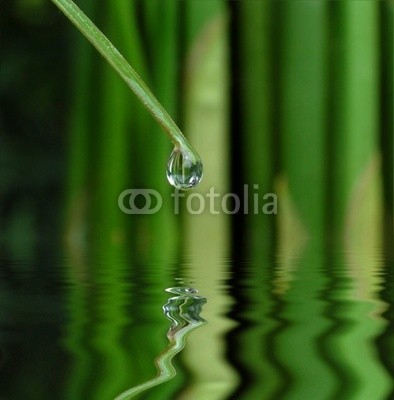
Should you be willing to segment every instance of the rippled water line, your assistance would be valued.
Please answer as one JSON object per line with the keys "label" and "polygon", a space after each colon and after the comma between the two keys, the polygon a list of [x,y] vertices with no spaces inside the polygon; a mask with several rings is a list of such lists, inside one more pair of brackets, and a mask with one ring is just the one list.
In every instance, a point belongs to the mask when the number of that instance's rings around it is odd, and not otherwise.
{"label": "rippled water line", "polygon": [[[273,302],[267,314],[267,318],[273,322],[273,326],[266,334],[264,338],[267,349],[267,358],[279,379],[275,386],[270,398],[276,398],[280,399],[284,398],[286,393],[289,393],[291,385],[293,384],[293,377],[291,371],[288,366],[277,354],[278,340],[279,337],[286,332],[291,323],[291,322],[285,312],[287,308],[288,304],[285,296],[285,292],[279,294],[277,290],[277,284],[278,272],[281,268],[277,258],[274,263],[274,268],[270,275],[270,300]],[[294,278],[291,274],[291,280]],[[289,286],[286,291],[290,288]]]}
{"label": "rippled water line", "polygon": [[385,284],[382,285],[381,298],[389,305],[382,315],[383,318],[388,322],[386,328],[384,329],[376,340],[378,348],[380,359],[382,363],[391,376],[392,383],[390,392],[387,398],[394,399],[394,359],[393,355],[394,343],[394,274],[394,265],[387,262],[385,266],[386,271],[385,276]]}
{"label": "rippled water line", "polygon": [[181,351],[185,347],[187,336],[195,329],[207,323],[204,319],[199,316],[201,311],[202,305],[206,303],[206,298],[202,297],[196,295],[197,290],[193,288],[170,288],[166,290],[179,295],[169,299],[167,304],[163,306],[163,310],[167,318],[171,320],[172,324],[167,334],[170,344],[155,360],[155,364],[158,371],[158,375],[152,379],[129,389],[117,396],[114,400],[125,400],[130,399],[145,391],[172,379],[176,376],[176,370],[172,364],[173,357]]}
{"label": "rippled water line", "polygon": [[385,399],[390,387],[390,378],[379,360],[375,343],[375,337],[381,330],[385,323],[382,313],[385,304],[380,298],[381,284],[379,263],[377,257],[372,260],[363,260],[366,269],[370,271],[367,288],[363,296],[359,296],[360,277],[355,276],[351,262],[355,258],[349,258],[347,254],[329,254],[324,271],[328,280],[326,287],[321,293],[321,298],[326,304],[324,315],[330,322],[330,326],[321,336],[318,341],[323,357],[336,374],[337,388],[329,399],[345,398],[370,399]]}
{"label": "rippled water line", "polygon": [[273,255],[269,257],[260,259],[258,263],[246,262],[242,268],[233,269],[233,273],[230,280],[231,294],[236,301],[236,305],[230,312],[228,316],[239,323],[227,336],[230,349],[228,355],[231,362],[236,368],[240,376],[240,383],[231,394],[228,400],[249,399],[267,399],[282,398],[281,395],[287,391],[291,382],[291,376],[287,368],[276,355],[276,337],[287,328],[288,322],[283,316],[284,300],[277,289],[277,277],[278,273]]}
{"label": "rippled water line", "polygon": [[336,259],[332,254],[328,254],[328,256],[324,263],[324,267],[323,271],[326,276],[326,283],[320,292],[319,297],[325,304],[322,314],[325,319],[329,322],[329,326],[321,334],[317,339],[318,348],[322,356],[326,363],[331,369],[335,377],[336,384],[330,398],[332,400],[340,398],[352,398],[354,391],[354,387],[357,386],[358,380],[354,371],[351,367],[345,360],[341,352],[334,350],[337,349],[342,336],[352,329],[352,323],[346,315],[345,311],[349,303],[344,294],[348,291],[351,284],[351,279],[346,274],[343,268],[338,268],[335,264]]}

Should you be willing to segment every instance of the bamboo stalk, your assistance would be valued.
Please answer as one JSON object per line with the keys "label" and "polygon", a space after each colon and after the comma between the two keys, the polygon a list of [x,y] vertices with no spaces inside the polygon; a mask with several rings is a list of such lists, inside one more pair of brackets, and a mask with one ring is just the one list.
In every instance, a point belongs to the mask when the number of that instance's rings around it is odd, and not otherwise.
{"label": "bamboo stalk", "polygon": [[[145,157],[144,150],[146,139],[145,131],[158,131],[158,126],[145,118],[144,125],[138,135],[138,145],[140,150],[135,155],[135,160],[138,165],[139,175],[135,182],[142,187],[149,187],[159,192],[163,200],[162,208],[155,215],[139,216],[137,222],[137,228],[145,233],[136,240],[139,255],[146,261],[156,259],[165,262],[175,257],[179,242],[179,224],[174,214],[173,201],[170,195],[172,189],[165,178],[165,167],[171,151],[171,146],[164,136],[160,136],[150,145],[149,158]],[[150,72],[149,77],[155,92],[162,103],[173,115],[177,115],[179,83],[176,71],[179,67],[178,42],[177,26],[179,22],[178,14],[179,2],[171,0],[165,3],[153,1],[140,4],[144,13],[150,16],[143,29],[149,40],[142,42],[145,59],[149,53],[150,66],[145,60],[145,69]],[[166,226],[166,235],[162,234],[162,226]]]}
{"label": "bamboo stalk", "polygon": [[[273,4],[269,2],[239,2],[237,6],[238,35],[234,38],[237,42],[236,53],[236,75],[238,76],[239,86],[234,100],[237,113],[234,118],[239,121],[239,131],[235,133],[241,137],[243,185],[248,185],[248,198],[243,208],[247,207],[248,211],[245,217],[245,233],[244,242],[248,254],[261,252],[266,254],[273,246],[273,224],[275,216],[271,215],[265,215],[262,210],[262,196],[273,191],[274,149],[273,142],[273,127],[272,114],[274,109],[273,66],[271,42],[273,10]],[[252,193],[258,193],[260,201],[257,216],[255,212],[255,206]],[[244,186],[240,190],[244,191]]]}
{"label": "bamboo stalk", "polygon": [[383,158],[382,162],[383,182],[384,180],[383,191],[385,207],[384,220],[384,232],[386,255],[388,260],[392,263],[394,262],[394,252],[392,244],[394,239],[394,191],[393,187],[394,183],[394,150],[394,118],[393,114],[394,106],[394,95],[393,90],[394,86],[393,73],[394,65],[393,56],[394,40],[393,42],[394,6],[393,2],[383,1],[380,4],[380,17],[381,53],[380,57],[381,69],[381,119],[382,123],[381,146]]}
{"label": "bamboo stalk", "polygon": [[[394,61],[394,42],[393,38],[394,26],[394,6],[393,2],[385,1],[380,2],[381,42],[381,115],[382,121],[381,146],[383,157],[382,170],[383,174],[385,210],[384,219],[385,263],[383,275],[385,276],[384,283],[380,283],[381,290],[380,295],[385,304],[394,304],[394,251],[393,247],[394,237],[394,222],[393,215],[394,209],[393,188],[394,180],[393,176],[394,170],[393,158],[394,136],[394,81],[393,77]],[[382,313],[382,318],[389,322],[379,336],[378,341],[380,358],[388,371],[394,374],[394,360],[391,356],[394,352],[394,307],[388,307],[386,311]],[[394,388],[393,386],[389,397],[394,397]]]}
{"label": "bamboo stalk", "polygon": [[[235,289],[232,294],[238,305],[232,316],[238,321],[242,321],[242,326],[235,329],[229,336],[229,341],[232,357],[240,374],[241,384],[231,397],[245,399],[272,398],[283,377],[270,356],[271,352],[268,337],[279,326],[274,320],[267,318],[273,305],[271,293],[270,276],[272,270],[275,215],[265,215],[262,210],[263,194],[273,193],[274,153],[273,114],[275,103],[273,46],[278,37],[273,27],[279,22],[272,2],[256,1],[245,1],[232,3],[233,41],[232,50],[234,83],[232,100],[234,112],[232,116],[235,158],[240,158],[240,162],[233,160],[235,178],[240,175],[241,180],[238,184],[238,192],[247,194],[243,208],[248,213],[237,217],[242,226],[236,226],[234,231],[239,231],[239,237],[234,238],[237,244],[234,248],[233,255],[236,259],[244,252],[239,262],[244,262],[245,258],[253,260],[253,266],[246,265],[242,268],[233,268],[233,288],[241,286],[247,288],[246,293]],[[258,214],[255,213],[255,193],[258,193]]]}
{"label": "bamboo stalk", "polygon": [[[278,215],[281,219],[279,251],[282,255],[278,267],[276,281],[280,282],[279,272],[286,271],[289,277],[285,291],[285,302],[282,312],[278,317],[285,320],[287,324],[286,329],[282,329],[275,339],[275,353],[291,380],[291,387],[287,389],[295,399],[306,397],[318,397],[329,398],[336,385],[335,372],[320,354],[316,344],[317,339],[324,331],[327,324],[323,316],[323,304],[315,301],[326,282],[322,270],[322,261],[320,256],[324,249],[326,177],[326,153],[327,91],[328,87],[326,66],[328,59],[328,3],[321,1],[287,1],[282,3],[282,33],[280,65],[280,101],[281,166],[283,170],[282,185],[283,190],[279,195],[282,207]],[[294,232],[293,237],[283,236],[283,232],[289,231],[296,226],[295,220],[300,228]],[[308,239],[299,242],[298,246],[294,246],[298,237],[303,235]],[[303,302],[296,301],[302,297]],[[314,385],[310,382],[320,382]]]}
{"label": "bamboo stalk", "polygon": [[[228,23],[226,3],[220,0],[192,1],[183,2],[184,14],[184,30],[182,34],[186,66],[182,91],[184,95],[183,104],[183,119],[188,136],[200,149],[206,172],[204,181],[199,185],[198,191],[204,198],[212,186],[216,193],[226,194],[229,190],[228,153],[229,114],[228,29]],[[197,285],[202,294],[207,297],[208,306],[203,315],[209,323],[199,331],[195,332],[182,356],[187,366],[195,378],[195,383],[185,389],[180,395],[186,398],[226,398],[237,384],[237,374],[225,358],[225,345],[221,338],[231,329],[233,323],[224,316],[229,307],[230,298],[224,293],[218,293],[216,284],[229,265],[222,264],[222,260],[229,254],[229,218],[221,211],[217,214],[211,214],[206,201],[205,210],[201,215],[192,215],[188,213],[184,215],[184,245],[183,252],[190,266],[188,275]],[[206,383],[211,381],[211,374],[202,367],[208,363],[215,372],[217,383],[212,391]],[[214,208],[220,209],[220,202],[215,202]]]}
{"label": "bamboo stalk", "polygon": [[[387,374],[375,360],[370,344],[377,327],[376,323],[365,323],[365,316],[378,312],[371,307],[375,301],[379,272],[375,271],[377,261],[380,257],[381,223],[381,185],[378,148],[379,126],[378,114],[379,104],[378,3],[372,2],[349,2],[331,3],[331,54],[330,131],[333,132],[331,140],[329,196],[330,212],[329,217],[331,232],[337,244],[344,245],[346,251],[342,261],[351,279],[352,297],[360,300],[352,302],[353,308],[345,319],[356,321],[356,325],[338,338],[332,338],[330,345],[334,343],[342,357],[338,361],[341,365],[345,364],[352,377],[348,381],[353,396],[363,398],[371,396],[385,398],[388,392],[388,383]],[[355,388],[351,383],[356,380],[362,383]],[[359,350],[342,351],[350,348]]]}
{"label": "bamboo stalk", "polygon": [[[69,146],[68,155],[67,198],[65,208],[65,231],[67,240],[71,243],[82,240],[82,238],[86,232],[87,216],[87,210],[89,183],[89,163],[90,145],[91,137],[90,133],[91,115],[91,93],[94,87],[93,82],[93,61],[92,57],[93,53],[92,49],[87,42],[83,40],[79,37],[75,39],[76,43],[76,47],[74,67],[74,91],[75,95],[72,101],[72,105],[69,129],[70,134],[68,145]],[[94,2],[88,2],[86,6],[90,13],[94,13]]]}
{"label": "bamboo stalk", "polygon": [[281,100],[280,118],[282,163],[285,179],[288,185],[290,198],[308,235],[312,238],[323,233],[325,222],[325,203],[326,155],[326,128],[327,116],[326,112],[327,74],[326,67],[327,63],[328,7],[325,2],[300,1],[283,3],[284,18],[283,25],[283,43],[281,49]]}
{"label": "bamboo stalk", "polygon": [[[126,238],[126,215],[121,213],[117,206],[117,198],[124,189],[128,187],[129,173],[128,168],[130,153],[129,149],[128,128],[130,120],[127,102],[128,93],[126,89],[118,78],[107,65],[102,65],[100,71],[101,72],[98,102],[98,121],[96,132],[95,156],[92,161],[94,168],[93,180],[94,184],[94,195],[91,202],[92,206],[90,218],[92,228],[91,233],[103,235],[103,239],[114,245],[124,242]],[[122,22],[117,17],[118,7],[123,7],[119,1],[113,1],[110,5],[106,5],[105,14],[106,22],[114,37],[121,43],[127,43],[126,38],[121,33]],[[113,19],[120,22],[116,25],[112,24]]]}
{"label": "bamboo stalk", "polygon": [[374,246],[372,242],[377,243],[380,206],[380,196],[379,159],[377,148],[379,131],[378,112],[379,103],[378,58],[378,2],[351,2],[331,3],[332,19],[332,37],[330,111],[331,152],[330,161],[330,221],[333,235],[338,239],[344,239],[348,244],[363,241],[364,245],[360,245],[359,250],[363,251]]}
{"label": "bamboo stalk", "polygon": [[[128,128],[130,119],[128,105],[128,90],[108,65],[102,64],[99,67],[99,78],[97,86],[98,97],[90,97],[96,114],[95,136],[91,143],[90,173],[92,190],[89,213],[89,239],[88,244],[90,259],[89,281],[93,282],[93,287],[102,289],[91,293],[88,307],[89,315],[94,316],[87,329],[89,338],[87,342],[95,361],[91,366],[90,374],[97,379],[95,387],[90,389],[92,398],[113,398],[128,383],[132,362],[124,345],[121,340],[127,319],[124,292],[127,287],[123,262],[128,248],[127,220],[117,207],[117,199],[121,191],[126,187],[130,177],[128,166],[130,157]],[[118,14],[127,13],[127,4],[119,1],[107,1],[102,3],[100,8],[103,24],[120,46],[127,47],[129,38],[123,35],[122,25],[129,22],[120,18]],[[146,364],[141,366],[142,371]]]}

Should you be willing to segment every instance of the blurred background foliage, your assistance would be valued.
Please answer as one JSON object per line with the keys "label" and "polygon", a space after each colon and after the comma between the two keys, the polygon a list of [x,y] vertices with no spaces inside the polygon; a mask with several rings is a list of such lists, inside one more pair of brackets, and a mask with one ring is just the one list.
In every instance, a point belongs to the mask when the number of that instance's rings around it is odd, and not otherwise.
{"label": "blurred background foliage", "polygon": [[[383,231],[376,224],[383,221],[387,230],[392,229],[393,186],[392,63],[392,2],[333,2],[313,1],[283,2],[161,1],[157,0],[97,2],[85,0],[78,3],[130,61],[202,154],[206,165],[204,188],[214,185],[243,194],[243,184],[258,184],[260,193],[275,192],[280,196],[282,211],[277,219],[260,216],[234,218],[235,236],[241,231],[247,247],[258,247],[262,231],[286,242],[295,223],[306,236],[346,237],[352,240],[370,240],[372,232]],[[153,218],[124,216],[114,205],[120,192],[128,187],[152,187],[168,197],[171,189],[164,178],[165,163],[171,150],[170,143],[143,108],[116,75],[52,5],[44,0],[2,1],[1,120],[1,181],[2,242],[35,241],[63,230],[71,241],[78,241],[87,234],[101,232],[104,240],[120,243],[133,232],[135,250],[142,253],[155,249],[159,255],[177,247],[181,221],[174,216],[167,200],[160,213]],[[165,245],[156,246],[157,227],[165,224],[168,233]],[[207,109],[200,114],[196,111],[199,106]]]}
{"label": "blurred background foliage", "polygon": [[[167,324],[159,310],[140,322],[130,321],[125,304],[133,304],[135,315],[146,316],[145,309],[167,301],[161,290],[181,269],[177,262],[187,253],[197,268],[194,275],[206,280],[211,309],[205,317],[210,323],[203,329],[218,341],[193,347],[183,361],[191,369],[195,359],[212,364],[220,382],[234,381],[233,387],[218,385],[215,390],[225,397],[238,385],[234,370],[221,364],[225,346],[218,338],[233,328],[220,314],[229,300],[216,294],[213,283],[221,273],[213,261],[230,254],[234,258],[231,279],[249,289],[231,294],[238,304],[231,317],[259,325],[259,330],[232,330],[227,339],[233,346],[232,361],[250,387],[240,385],[232,398],[256,399],[257,394],[285,393],[279,382],[283,376],[292,376],[294,398],[325,398],[321,391],[354,393],[353,378],[370,380],[362,388],[366,399],[383,398],[389,381],[368,352],[345,353],[340,361],[328,347],[343,351],[356,339],[368,341],[379,332],[372,323],[363,330],[349,329],[339,339],[329,336],[323,312],[313,301],[327,286],[344,285],[338,270],[328,277],[321,272],[330,262],[332,245],[351,252],[353,259],[344,253],[338,262],[349,268],[361,299],[376,299],[373,277],[378,248],[385,248],[387,282],[381,295],[388,304],[393,304],[392,267],[393,231],[393,1],[347,1],[101,0],[81,0],[77,2],[142,76],[201,155],[205,166],[204,180],[195,191],[206,194],[213,185],[217,193],[233,192],[242,197],[247,184],[250,195],[272,192],[278,194],[278,215],[216,215],[174,215],[172,190],[165,177],[165,167],[172,148],[167,138],[127,87],[51,2],[44,0],[4,0],[0,2],[0,230],[1,252],[9,257],[34,254],[43,271],[52,268],[45,258],[53,246],[76,255],[64,274],[72,281],[91,282],[106,294],[75,285],[66,294],[67,325],[63,343],[76,360],[67,372],[70,376],[64,398],[83,399],[92,376],[98,377],[92,398],[110,398],[131,381],[136,384],[155,375],[154,366],[144,353],[157,354],[166,346],[165,331]],[[120,192],[132,187],[157,189],[163,197],[163,208],[155,215],[124,215],[116,204]],[[379,339],[383,364],[393,373],[392,307],[381,313],[390,323]],[[262,264],[257,281],[236,265],[245,255]],[[281,338],[286,323],[262,320],[264,312],[284,312],[295,325]],[[328,359],[323,363],[311,347],[307,352],[301,343],[318,335],[323,340],[319,349]],[[161,398],[170,398],[188,377],[182,368],[178,379],[161,392]],[[334,377],[328,378],[327,364],[340,371],[349,365],[343,385],[336,387]],[[326,385],[305,388],[302,377],[310,373]],[[362,319],[362,310],[344,307],[343,318]],[[295,257],[298,261],[298,279],[289,290]],[[276,331],[281,347],[274,355],[269,351]],[[41,398],[57,390],[42,388],[37,380],[35,392],[43,391]],[[306,309],[296,302],[299,295],[311,301]],[[123,296],[131,281],[136,283],[130,298]],[[302,315],[306,312],[316,323],[305,326]],[[271,295],[289,293],[288,304]],[[32,374],[45,380],[45,366]],[[328,251],[327,265],[316,255]],[[266,265],[280,265],[280,274],[268,269]],[[126,270],[124,259],[134,259],[133,267]],[[299,360],[308,358],[307,369],[300,369]],[[249,313],[248,300],[261,312]],[[259,379],[259,373],[269,377],[267,385]],[[123,335],[126,328],[133,331],[132,337]],[[154,390],[145,398],[159,398]],[[123,349],[134,355],[131,361]]]}

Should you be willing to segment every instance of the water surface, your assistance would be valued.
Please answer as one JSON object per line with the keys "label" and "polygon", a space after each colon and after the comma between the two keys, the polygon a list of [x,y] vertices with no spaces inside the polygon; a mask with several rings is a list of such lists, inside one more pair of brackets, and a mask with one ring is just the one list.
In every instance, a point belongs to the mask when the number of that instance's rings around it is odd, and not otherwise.
{"label": "water surface", "polygon": [[[120,252],[83,255],[68,252],[44,253],[16,257],[2,253],[0,272],[0,398],[6,400],[35,399],[84,399],[110,400],[124,392],[160,376],[157,365],[178,335],[188,329],[184,345],[175,353],[171,364],[176,372],[170,378],[132,398],[181,400],[336,399],[376,400],[393,398],[393,368],[394,336],[392,315],[393,299],[392,268],[378,251],[369,261],[339,250],[328,254],[309,246],[300,257],[292,257],[280,252],[236,260],[229,257],[208,258],[206,263],[197,263],[192,255],[170,260],[154,259],[148,263],[128,256]],[[181,297],[197,295],[190,288],[196,289],[204,302],[191,303]],[[167,289],[174,287],[189,288],[189,294]]]}

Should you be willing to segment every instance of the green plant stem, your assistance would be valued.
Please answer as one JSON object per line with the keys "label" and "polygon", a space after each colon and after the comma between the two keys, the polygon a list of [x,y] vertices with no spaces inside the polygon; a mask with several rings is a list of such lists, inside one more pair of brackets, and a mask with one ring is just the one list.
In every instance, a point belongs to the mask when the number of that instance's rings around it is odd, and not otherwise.
{"label": "green plant stem", "polygon": [[172,119],[141,78],[110,41],[82,11],[72,0],[51,0],[69,19],[93,45],[117,72],[166,132],[176,147],[187,153],[196,160],[200,159],[198,154],[183,135],[180,130]]}

